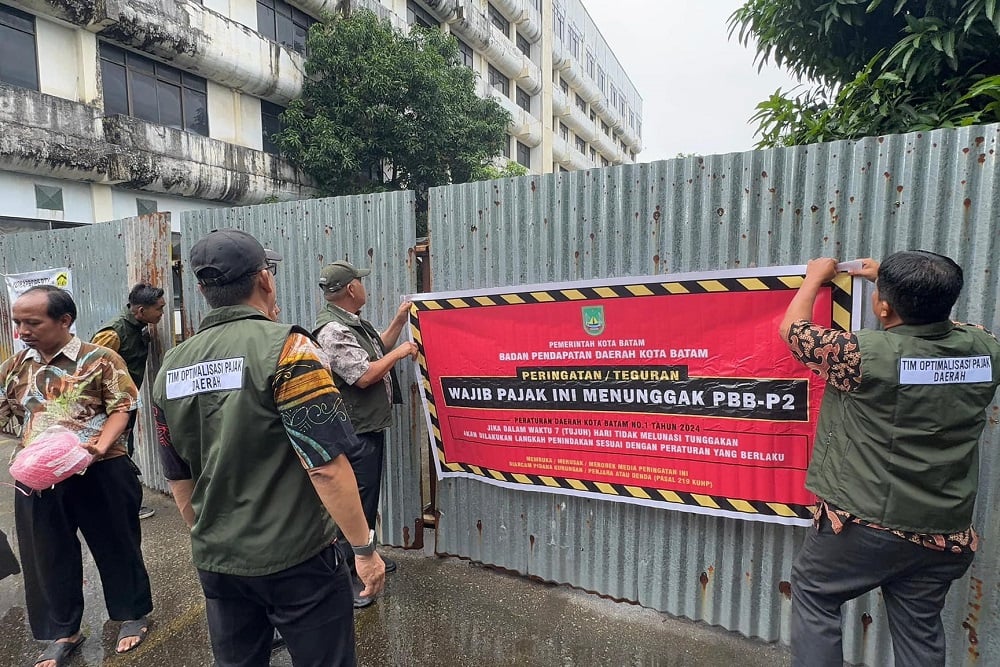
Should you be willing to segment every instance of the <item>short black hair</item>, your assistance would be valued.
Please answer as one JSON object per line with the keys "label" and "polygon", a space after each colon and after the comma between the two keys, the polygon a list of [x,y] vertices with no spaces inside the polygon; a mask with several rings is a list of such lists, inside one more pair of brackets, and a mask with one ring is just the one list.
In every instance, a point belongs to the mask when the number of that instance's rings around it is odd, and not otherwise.
{"label": "short black hair", "polygon": [[[253,293],[255,281],[259,272],[244,275],[231,282],[220,285],[211,284],[199,286],[203,295],[211,308],[239,305],[245,303]],[[204,269],[203,273],[210,271],[210,269]]]}
{"label": "short black hair", "polygon": [[960,266],[950,258],[936,253],[920,250],[911,250],[893,253],[880,264],[877,280],[878,296],[893,308],[905,324],[925,324],[947,320],[964,284],[963,272]]}
{"label": "short black hair", "polygon": [[54,285],[37,285],[24,291],[21,296],[36,292],[44,292],[47,296],[47,309],[46,313],[49,318],[56,320],[67,314],[71,316],[71,322],[75,322],[77,315],[77,307],[70,293]]}
{"label": "short black hair", "polygon": [[164,290],[146,283],[140,282],[133,286],[128,296],[128,306],[143,306],[148,307],[155,306],[160,298],[164,296]]}

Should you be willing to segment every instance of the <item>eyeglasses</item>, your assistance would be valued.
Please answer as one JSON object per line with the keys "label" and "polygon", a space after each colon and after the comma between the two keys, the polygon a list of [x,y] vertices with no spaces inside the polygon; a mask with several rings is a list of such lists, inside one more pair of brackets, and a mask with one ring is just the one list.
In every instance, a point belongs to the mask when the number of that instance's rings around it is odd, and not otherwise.
{"label": "eyeglasses", "polygon": [[265,268],[273,275],[276,275],[277,267],[277,263],[273,262],[269,262],[271,263],[267,263]]}

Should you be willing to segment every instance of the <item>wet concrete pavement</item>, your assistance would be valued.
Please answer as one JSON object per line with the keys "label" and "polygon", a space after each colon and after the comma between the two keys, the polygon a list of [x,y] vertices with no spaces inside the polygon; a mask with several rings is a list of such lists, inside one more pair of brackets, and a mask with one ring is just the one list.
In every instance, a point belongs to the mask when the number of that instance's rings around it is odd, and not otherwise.
{"label": "wet concrete pavement", "polygon": [[[665,615],[634,605],[618,603],[564,586],[542,584],[454,558],[439,558],[428,552],[385,549],[399,564],[378,603],[356,613],[358,660],[360,666],[511,666],[626,665],[770,667],[789,663],[786,648],[745,639],[725,631]],[[88,639],[71,662],[71,666],[206,667],[212,664],[202,594],[191,563],[188,534],[170,498],[147,490],[145,504],[156,508],[156,515],[142,522],[144,551],[153,586],[154,606],[150,636],[137,650],[121,656],[113,653],[118,624],[108,621],[96,568],[85,548],[85,608],[83,630]],[[0,666],[31,666],[44,645],[32,640],[27,626],[21,577],[17,575],[0,582]],[[0,530],[13,534],[13,489],[0,489]],[[291,666],[287,652],[280,650],[272,654],[272,667]],[[12,448],[9,439],[0,441],[0,454],[5,462]],[[429,532],[424,543],[433,544],[433,532]],[[4,467],[0,481],[10,482]]]}

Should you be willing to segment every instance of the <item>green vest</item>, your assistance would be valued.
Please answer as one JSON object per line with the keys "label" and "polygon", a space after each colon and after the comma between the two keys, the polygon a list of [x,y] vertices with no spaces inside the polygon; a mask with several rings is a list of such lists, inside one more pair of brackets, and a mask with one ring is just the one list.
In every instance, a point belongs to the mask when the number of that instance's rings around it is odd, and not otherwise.
{"label": "green vest", "polygon": [[196,520],[191,532],[193,562],[200,570],[255,577],[278,572],[307,560],[332,543],[337,529],[319,498],[287,436],[274,399],[273,381],[281,351],[293,327],[272,322],[255,309],[244,305],[213,309],[203,320],[199,332],[167,353],[153,388],[154,401],[164,414],[174,449],[190,467],[194,484],[192,503]]}
{"label": "green vest", "polygon": [[967,530],[971,525],[978,480],[978,442],[985,424],[986,412],[1000,381],[1000,346],[992,336],[976,327],[943,322],[925,325],[901,325],[886,331],[863,330],[856,333],[860,345],[862,380],[859,389],[845,393],[828,385],[821,406],[814,451],[805,486],[819,497],[861,518],[891,529],[930,534],[944,534]]}
{"label": "green vest", "polygon": [[141,388],[145,373],[149,348],[149,344],[145,334],[146,324],[138,321],[126,307],[121,313],[101,327],[98,331],[113,330],[119,339],[120,346],[118,353],[125,361],[130,375],[137,388]]}
{"label": "green vest", "polygon": [[[382,380],[364,388],[360,388],[343,380],[337,373],[331,372],[337,387],[347,408],[355,433],[360,434],[381,431],[391,426],[392,417],[391,404]],[[318,314],[313,331],[314,336],[326,325],[333,322],[343,325],[351,331],[360,346],[368,355],[370,361],[374,361],[382,357],[386,352],[379,333],[370,322],[359,318],[354,322],[345,310],[328,303]],[[394,369],[390,369],[390,378],[393,396],[392,404],[401,402],[399,385]]]}

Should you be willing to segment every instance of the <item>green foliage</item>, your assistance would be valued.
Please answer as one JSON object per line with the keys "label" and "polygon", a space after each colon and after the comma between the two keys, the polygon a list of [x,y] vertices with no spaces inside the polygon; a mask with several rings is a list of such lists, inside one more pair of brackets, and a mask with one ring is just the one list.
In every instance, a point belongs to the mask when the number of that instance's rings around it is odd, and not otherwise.
{"label": "green foliage", "polygon": [[469,181],[504,149],[511,116],[493,100],[480,99],[475,93],[475,72],[459,63],[456,39],[437,30],[416,29],[404,36],[368,11],[356,11],[348,18],[337,16],[311,26],[307,44],[306,77],[301,98],[293,101],[282,115],[283,130],[274,138],[283,155],[313,178],[324,196],[411,189],[417,193],[417,212],[425,211],[428,187]]}
{"label": "green foliage", "polygon": [[814,81],[812,88],[778,91],[758,105],[752,120],[758,122],[759,148],[791,145],[1000,121],[1000,4],[995,0],[750,0],[730,16],[730,33],[746,45],[756,42],[758,64],[775,63],[800,78]]}
{"label": "green foliage", "polygon": [[520,177],[528,174],[529,170],[518,162],[512,161],[508,161],[503,168],[499,168],[491,163],[478,167],[474,170],[470,180],[475,181],[492,180],[504,178]]}

